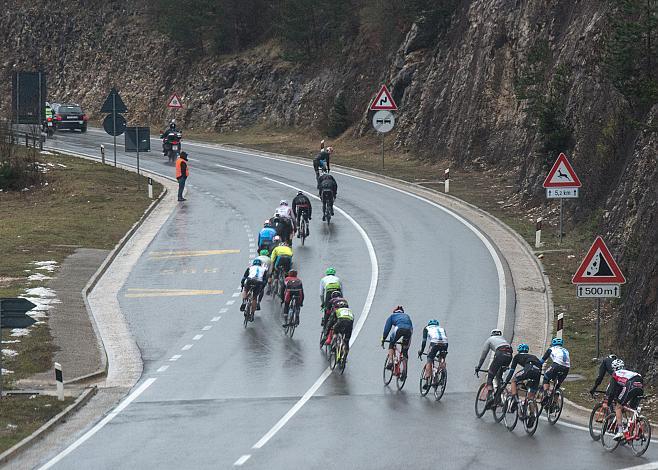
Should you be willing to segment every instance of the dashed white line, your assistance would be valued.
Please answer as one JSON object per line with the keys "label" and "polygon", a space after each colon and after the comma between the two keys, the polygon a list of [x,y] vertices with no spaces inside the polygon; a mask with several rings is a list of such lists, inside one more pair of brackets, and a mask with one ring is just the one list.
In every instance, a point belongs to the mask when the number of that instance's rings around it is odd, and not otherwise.
{"label": "dashed white line", "polygon": [[228,300],[226,303],[226,305],[233,305],[235,302],[235,300]]}
{"label": "dashed white line", "polygon": [[237,466],[241,466],[252,456],[249,454],[244,454],[246,455],[243,455],[232,465]]}
{"label": "dashed white line", "polygon": [[248,171],[243,170],[227,166],[219,164],[214,164],[218,167],[227,169],[235,171],[246,174],[250,174],[250,172]]}
{"label": "dashed white line", "polygon": [[200,340],[203,336],[203,334],[198,334],[193,337],[193,341],[197,341]]}
{"label": "dashed white line", "polygon": [[182,351],[186,351],[192,348],[194,346],[191,344],[188,344],[184,345],[181,349]]}
{"label": "dashed white line", "polygon": [[233,296],[234,298],[239,296],[240,294],[240,292],[236,292],[232,294],[232,298]]}
{"label": "dashed white line", "polygon": [[203,331],[207,331],[211,329],[212,327],[212,325],[207,325],[203,327],[202,330]]}
{"label": "dashed white line", "polygon": [[[225,313],[229,310],[226,308],[220,308],[219,313]],[[219,318],[221,317],[217,317],[215,318]]]}
{"label": "dashed white line", "polygon": [[[216,322],[220,320],[221,318],[221,316],[215,316],[217,317],[213,317],[211,320],[212,322]],[[223,308],[222,310],[224,310]]]}
{"label": "dashed white line", "polygon": [[170,361],[176,361],[180,358],[183,357],[179,354],[175,354],[177,355],[173,355],[169,360]]}
{"label": "dashed white line", "polygon": [[157,372],[162,372],[166,371],[169,367],[169,365],[165,365],[161,366],[161,367],[157,369]]}

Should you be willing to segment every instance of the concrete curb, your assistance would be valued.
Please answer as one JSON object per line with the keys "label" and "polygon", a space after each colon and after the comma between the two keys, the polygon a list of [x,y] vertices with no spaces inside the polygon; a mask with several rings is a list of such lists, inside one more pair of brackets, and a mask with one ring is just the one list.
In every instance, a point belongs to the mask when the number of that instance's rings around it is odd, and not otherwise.
{"label": "concrete curb", "polygon": [[67,418],[69,414],[74,412],[88,402],[97,392],[97,387],[93,386],[85,389],[74,402],[51,419],[34,432],[1,454],[0,455],[0,465],[7,463],[11,459],[28,448],[32,444],[39,439],[54,426]]}

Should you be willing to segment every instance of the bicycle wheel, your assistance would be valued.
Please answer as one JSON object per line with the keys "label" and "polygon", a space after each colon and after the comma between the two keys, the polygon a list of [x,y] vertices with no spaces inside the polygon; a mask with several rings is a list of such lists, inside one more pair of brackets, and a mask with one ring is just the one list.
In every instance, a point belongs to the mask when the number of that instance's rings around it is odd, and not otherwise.
{"label": "bicycle wheel", "polygon": [[445,391],[447,384],[447,369],[444,368],[438,371],[437,378],[437,383],[435,384],[434,393],[435,401],[439,401],[442,397]]}
{"label": "bicycle wheel", "polygon": [[524,429],[527,434],[531,436],[536,432],[538,426],[539,418],[539,409],[537,403],[534,399],[529,399],[526,404],[525,418],[523,422]]}
{"label": "bicycle wheel", "polygon": [[500,423],[504,419],[505,413],[505,405],[508,397],[508,393],[506,389],[502,389],[499,393],[498,397],[494,396],[494,404],[492,408],[492,413],[496,422]]}
{"label": "bicycle wheel", "polygon": [[[503,416],[506,427],[508,431],[513,431],[518,421],[518,406],[521,405],[516,405],[514,397],[510,395],[505,402],[505,405],[503,409]],[[512,411],[513,406],[514,410]]]}
{"label": "bicycle wheel", "polygon": [[589,420],[589,432],[591,437],[594,441],[598,441],[601,437],[600,430],[600,424],[602,420],[599,418],[597,421],[597,417],[602,411],[603,403],[597,403],[593,408]]}
{"label": "bicycle wheel", "polygon": [[295,303],[294,308],[290,308],[292,312],[289,319],[289,332],[290,338],[292,338],[294,334],[296,328],[298,324],[299,314],[299,308],[295,301]]}
{"label": "bicycle wheel", "polygon": [[404,367],[401,371],[400,374],[396,376],[396,385],[398,390],[402,390],[406,382],[407,378],[407,366],[406,361],[400,361],[401,369],[402,369],[402,365],[404,362]]}
{"label": "bicycle wheel", "polygon": [[330,351],[330,355],[329,360],[331,369],[334,370],[337,364],[337,349],[335,344],[331,347]]}
{"label": "bicycle wheel", "polygon": [[391,368],[386,368],[389,364],[389,358],[387,354],[385,361],[383,371],[383,380],[384,384],[388,386],[390,383],[392,379],[393,375],[393,369]]}
{"label": "bicycle wheel", "polygon": [[635,425],[636,429],[635,437],[630,442],[633,453],[638,457],[642,456],[647,450],[651,440],[651,426],[648,420],[643,417],[639,417]]}
{"label": "bicycle wheel", "polygon": [[251,318],[252,303],[251,299],[251,295],[248,295],[246,303],[244,313],[244,328],[246,328]]}
{"label": "bicycle wheel", "polygon": [[615,450],[619,445],[620,441],[613,440],[617,429],[616,418],[614,413],[610,413],[605,418],[601,427],[600,439],[603,446],[607,451],[611,452]]}
{"label": "bicycle wheel", "polygon": [[344,338],[341,338],[340,346],[339,350],[340,354],[339,364],[339,368],[341,375],[344,373],[346,362],[347,357],[346,356],[346,350],[344,342]]}
{"label": "bicycle wheel", "polygon": [[486,397],[486,393],[483,392],[486,387],[486,383],[482,383],[478,389],[475,400],[475,413],[478,418],[481,418],[485,413],[487,409],[486,406],[487,401]]}
{"label": "bicycle wheel", "polygon": [[305,243],[306,233],[306,227],[307,227],[305,219],[302,216],[302,220],[300,222],[300,226],[299,228],[300,232],[300,236],[302,247]]}
{"label": "bicycle wheel", "polygon": [[550,402],[549,406],[547,410],[548,416],[548,420],[550,424],[556,424],[561,414],[563,408],[564,400],[561,390],[556,390]]}
{"label": "bicycle wheel", "polygon": [[426,378],[424,378],[425,370],[425,364],[422,365],[419,383],[419,389],[421,396],[425,396],[428,394],[431,387],[432,377]]}

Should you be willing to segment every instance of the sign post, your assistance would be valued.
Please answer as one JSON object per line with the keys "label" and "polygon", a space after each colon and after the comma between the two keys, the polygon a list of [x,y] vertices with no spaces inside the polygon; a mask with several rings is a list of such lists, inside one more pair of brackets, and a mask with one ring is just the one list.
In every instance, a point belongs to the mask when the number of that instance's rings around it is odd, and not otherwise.
{"label": "sign post", "polygon": [[566,198],[578,198],[579,194],[579,189],[582,185],[572,166],[564,153],[560,153],[556,161],[552,167],[544,181],[543,186],[546,190],[547,198],[560,198],[559,221],[559,242],[561,245],[563,234],[563,200]]}
{"label": "sign post", "polygon": [[598,235],[572,279],[572,283],[576,286],[576,290],[578,298],[597,298],[596,343],[596,359],[600,358],[600,333],[601,311],[601,298],[620,297],[622,284],[626,282],[624,275],[601,237]]}
{"label": "sign post", "polygon": [[[37,321],[33,318],[25,314],[37,306],[25,298],[0,298],[0,330],[4,328],[27,328]],[[0,347],[0,398],[2,398],[2,353]]]}
{"label": "sign post", "polygon": [[391,131],[395,124],[395,117],[392,111],[396,111],[398,110],[397,106],[385,84],[381,86],[381,87],[375,98],[368,109],[375,112],[372,119],[373,126],[377,132],[381,134],[382,140],[381,148],[382,164],[382,171],[385,167],[384,152],[384,134]]}

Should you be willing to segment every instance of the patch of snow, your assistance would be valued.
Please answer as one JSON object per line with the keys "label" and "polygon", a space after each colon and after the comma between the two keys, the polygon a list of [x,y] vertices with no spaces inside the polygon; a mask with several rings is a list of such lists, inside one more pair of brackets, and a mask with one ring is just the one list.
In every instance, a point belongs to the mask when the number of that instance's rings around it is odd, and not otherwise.
{"label": "patch of snow", "polygon": [[20,340],[4,340],[0,342],[0,344],[10,344],[19,343],[22,341]]}
{"label": "patch of snow", "polygon": [[58,166],[62,168],[67,168],[67,166],[63,164],[59,163],[57,163]]}
{"label": "patch of snow", "polygon": [[54,153],[44,150],[40,152],[41,154],[46,155],[54,155]]}
{"label": "patch of snow", "polygon": [[14,373],[13,371],[2,368],[1,371],[3,375],[9,374],[13,374]]}
{"label": "patch of snow", "polygon": [[36,270],[44,270],[49,272],[53,272],[57,267],[57,263],[58,262],[50,260],[52,261],[35,261],[31,263],[36,266]]}
{"label": "patch of snow", "polygon": [[25,328],[16,328],[11,330],[10,336],[13,337],[21,337],[29,335],[29,330]]}
{"label": "patch of snow", "polygon": [[32,288],[26,289],[25,293],[30,297],[49,298],[56,297],[55,291],[49,288],[43,287],[36,287]]}
{"label": "patch of snow", "polygon": [[8,357],[14,357],[18,355],[18,352],[14,350],[10,349],[2,349],[1,351],[3,356]]}
{"label": "patch of snow", "polygon": [[40,281],[49,280],[53,278],[40,273],[36,273],[29,276],[28,275],[28,280],[31,281]]}

